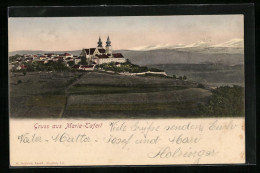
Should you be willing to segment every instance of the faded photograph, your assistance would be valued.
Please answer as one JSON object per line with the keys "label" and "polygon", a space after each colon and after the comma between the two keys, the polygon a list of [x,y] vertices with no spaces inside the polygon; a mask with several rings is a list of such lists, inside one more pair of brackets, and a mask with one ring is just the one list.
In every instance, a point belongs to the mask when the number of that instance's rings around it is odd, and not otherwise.
{"label": "faded photograph", "polygon": [[8,18],[9,60],[9,110],[11,118],[154,118],[235,117],[244,117],[244,36],[243,15],[187,15],[183,16],[149,16],[93,17],[56,17]]}

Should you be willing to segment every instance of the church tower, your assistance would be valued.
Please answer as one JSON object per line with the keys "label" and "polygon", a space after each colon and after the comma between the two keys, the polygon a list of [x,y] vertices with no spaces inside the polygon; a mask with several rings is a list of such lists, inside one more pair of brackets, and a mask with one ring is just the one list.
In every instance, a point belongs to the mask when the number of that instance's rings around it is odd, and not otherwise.
{"label": "church tower", "polygon": [[99,41],[97,42],[98,46],[96,47],[100,48],[103,48],[101,38],[99,36]]}
{"label": "church tower", "polygon": [[112,54],[112,49],[111,42],[109,36],[108,37],[106,43],[106,53],[108,54]]}

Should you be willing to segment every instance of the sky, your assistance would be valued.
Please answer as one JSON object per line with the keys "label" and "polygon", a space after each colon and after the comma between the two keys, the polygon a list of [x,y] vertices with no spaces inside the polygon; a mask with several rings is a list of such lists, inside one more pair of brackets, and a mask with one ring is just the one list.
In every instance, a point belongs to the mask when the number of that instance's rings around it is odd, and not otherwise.
{"label": "sky", "polygon": [[244,35],[243,20],[243,15],[188,15],[184,16],[135,16],[105,17],[41,17],[19,18],[8,18],[8,25],[9,51],[26,50],[37,50],[60,51],[78,50],[84,48],[89,48],[97,46],[98,37],[100,36],[104,47],[108,34],[109,36],[114,50],[125,49],[134,49],[138,47],[162,44],[168,44],[172,45],[183,44],[185,45],[203,41],[209,44],[216,44],[228,41],[232,39],[243,39]]}

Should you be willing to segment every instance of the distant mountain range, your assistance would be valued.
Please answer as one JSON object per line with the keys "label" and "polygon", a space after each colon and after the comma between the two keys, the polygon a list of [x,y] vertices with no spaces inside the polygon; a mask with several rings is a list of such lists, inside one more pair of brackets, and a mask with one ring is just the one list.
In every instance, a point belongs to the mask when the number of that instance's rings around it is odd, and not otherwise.
{"label": "distant mountain range", "polygon": [[244,40],[242,39],[233,39],[231,40],[223,43],[212,45],[211,45],[203,41],[198,41],[198,42],[186,45],[180,44],[174,45],[168,44],[164,44],[152,45],[137,47],[130,50],[139,50],[143,51],[148,50],[167,49],[177,49],[194,48],[243,48],[244,46]]}
{"label": "distant mountain range", "polygon": [[[119,52],[123,54],[125,58],[130,59],[132,63],[144,66],[146,65],[163,64],[198,64],[217,63],[227,65],[235,65],[244,64],[244,46],[243,39],[232,39],[232,40],[219,44],[213,45],[209,45],[202,41],[195,43],[187,45],[168,45],[170,44],[160,45],[148,46],[136,48],[135,50],[116,50],[113,52]],[[59,54],[67,52],[77,56],[80,55],[81,50],[65,51],[46,51],[40,50],[38,51],[24,50],[19,51],[9,52],[9,56],[12,56],[16,54],[34,54],[55,53]]]}
{"label": "distant mountain range", "polygon": [[243,39],[232,39],[232,40],[219,44],[213,45],[209,45],[202,41],[195,43],[187,45],[168,45],[170,44],[149,46],[136,48],[135,50],[120,50],[120,52],[124,54],[125,57],[129,59],[134,63],[141,65],[169,64],[212,64],[237,65],[244,64],[244,43]]}
{"label": "distant mountain range", "polygon": [[244,64],[244,54],[240,53],[218,53],[214,50],[213,54],[210,49],[206,52],[201,52],[197,50],[193,50],[191,49],[187,51],[182,51],[171,49],[172,50],[166,49],[157,49],[159,50],[143,51],[137,51],[123,50],[119,51],[125,56],[123,57],[130,59],[132,63],[144,66],[148,65],[171,64],[214,64],[233,65],[237,65]]}

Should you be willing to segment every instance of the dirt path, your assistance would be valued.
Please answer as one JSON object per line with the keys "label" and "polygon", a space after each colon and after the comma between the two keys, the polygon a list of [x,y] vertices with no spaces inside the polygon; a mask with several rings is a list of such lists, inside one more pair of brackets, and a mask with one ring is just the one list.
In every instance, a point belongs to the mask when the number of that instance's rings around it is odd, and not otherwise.
{"label": "dirt path", "polygon": [[69,85],[66,87],[64,93],[65,91],[65,100],[66,98],[65,103],[58,117],[61,118],[62,118],[65,110],[67,106],[69,93],[68,94],[68,89],[69,89],[76,83],[84,76],[87,74],[85,73],[82,74],[82,75]]}

